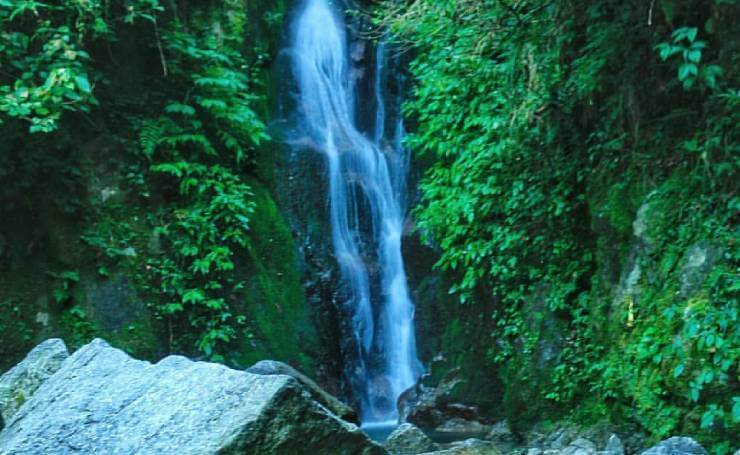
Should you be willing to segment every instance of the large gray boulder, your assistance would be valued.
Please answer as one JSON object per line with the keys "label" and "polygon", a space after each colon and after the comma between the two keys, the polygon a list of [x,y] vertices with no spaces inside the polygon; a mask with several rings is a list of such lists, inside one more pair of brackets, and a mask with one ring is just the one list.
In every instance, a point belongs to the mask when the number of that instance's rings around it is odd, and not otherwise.
{"label": "large gray boulder", "polygon": [[672,437],[665,440],[643,452],[641,455],[708,455],[707,451],[697,442],[693,439],[689,437]]}
{"label": "large gray boulder", "polygon": [[326,407],[342,419],[355,423],[359,423],[359,417],[355,410],[335,397],[325,391],[314,381],[289,365],[282,362],[271,360],[263,360],[258,362],[246,369],[247,372],[262,375],[287,375],[296,379],[310,392],[314,399]]}
{"label": "large gray boulder", "polygon": [[7,423],[7,427],[0,433],[0,454],[49,454],[66,453],[95,454],[173,453],[184,454],[247,453],[316,453],[327,450],[340,454],[383,454],[384,450],[365,436],[356,425],[343,421],[313,399],[295,378],[283,375],[256,375],[211,363],[192,361],[180,356],[170,356],[155,364],[136,360],[98,339],[77,351],[64,362],[60,370],[40,386],[36,392]]}
{"label": "large gray boulder", "polygon": [[60,368],[62,363],[69,355],[67,348],[61,339],[49,339],[36,346],[21,362],[0,377],[0,430],[3,426],[3,422],[8,422],[23,404],[33,395],[40,385],[44,382]]}
{"label": "large gray boulder", "polygon": [[394,430],[384,443],[384,447],[392,454],[396,455],[415,454],[426,452],[430,452],[438,449],[438,445],[432,440],[420,429],[414,425],[409,423],[404,423]]}

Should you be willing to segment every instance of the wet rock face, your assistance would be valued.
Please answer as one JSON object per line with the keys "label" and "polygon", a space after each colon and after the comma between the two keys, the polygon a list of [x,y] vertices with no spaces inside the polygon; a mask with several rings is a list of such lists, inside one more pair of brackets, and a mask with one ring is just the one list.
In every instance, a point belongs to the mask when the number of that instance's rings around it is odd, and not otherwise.
{"label": "wet rock face", "polygon": [[[651,230],[656,221],[655,210],[647,200],[640,206],[633,224],[633,237],[630,252],[623,269],[616,293],[616,301],[623,300],[626,296],[638,300],[640,293],[640,283],[643,278],[644,272],[640,266],[641,260],[645,260],[656,247],[656,240],[651,235]],[[687,249],[684,253],[679,272],[680,296],[686,298],[694,294],[701,286],[711,270],[721,258],[723,251],[707,241],[699,241]]]}
{"label": "wet rock face", "polygon": [[646,248],[651,250],[655,241],[649,233],[649,229],[652,222],[653,209],[649,201],[646,201],[638,208],[635,219],[633,222],[633,232],[634,238]]}
{"label": "wet rock face", "polygon": [[280,182],[275,189],[277,203],[284,214],[296,243],[302,282],[305,290],[306,302],[310,309],[319,340],[319,351],[317,379],[329,392],[344,398],[352,397],[351,388],[345,380],[345,354],[354,351],[342,307],[343,300],[336,260],[333,255],[331,227],[329,221],[328,180],[325,159],[318,151],[312,149],[310,143],[292,147],[285,146],[282,151],[284,159],[276,167],[276,181]]}
{"label": "wet rock face", "polygon": [[61,368],[62,363],[69,355],[67,348],[61,339],[49,339],[36,346],[19,364],[0,376],[0,430],[3,426],[1,422],[9,422],[21,407],[36,391],[42,384]]}
{"label": "wet rock face", "polygon": [[468,418],[454,417],[444,422],[440,425],[434,428],[434,433],[439,437],[445,439],[451,439],[455,438],[477,436],[481,437],[488,434],[491,428],[490,426],[480,422],[478,415],[470,415],[470,411],[475,409],[467,407],[466,412],[469,416]]}
{"label": "wet rock face", "polygon": [[136,321],[140,315],[148,311],[143,301],[139,298],[127,277],[121,276],[116,276],[102,282],[92,281],[83,283],[86,293],[86,300],[89,314],[99,323],[102,329],[109,332],[116,332],[122,329],[125,325]]}
{"label": "wet rock face", "polygon": [[544,374],[552,368],[556,359],[564,347],[567,333],[567,324],[561,319],[548,307],[547,302],[550,292],[550,287],[544,283],[540,283],[535,292],[526,303],[525,313],[527,317],[526,322],[530,327],[530,332],[539,334],[539,341],[532,356],[534,360],[534,367],[540,370],[536,376]]}
{"label": "wet rock face", "polygon": [[325,447],[332,447],[336,454],[381,454],[385,451],[366,437],[356,425],[343,421],[313,399],[295,378],[284,375],[257,375],[206,362],[194,362],[180,356],[170,356],[155,364],[136,360],[98,339],[85,346],[64,361],[60,369],[44,383],[8,422],[0,435],[0,453],[182,453],[186,454],[233,453],[320,453]]}
{"label": "wet rock face", "polygon": [[647,200],[639,207],[632,225],[632,240],[627,258],[622,267],[615,291],[613,305],[617,307],[627,301],[634,303],[640,301],[641,293],[640,282],[643,278],[644,272],[641,266],[641,260],[654,250],[656,241],[651,234],[651,228],[654,223],[655,211],[650,202],[649,195]]}

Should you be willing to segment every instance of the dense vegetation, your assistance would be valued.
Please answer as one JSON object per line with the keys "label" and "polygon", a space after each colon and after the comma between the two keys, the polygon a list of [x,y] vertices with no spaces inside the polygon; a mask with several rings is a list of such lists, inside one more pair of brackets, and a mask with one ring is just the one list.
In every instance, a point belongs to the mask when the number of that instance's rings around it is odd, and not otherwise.
{"label": "dense vegetation", "polygon": [[[54,292],[47,312],[61,314],[62,330],[80,344],[100,331],[89,318],[84,284],[105,279],[135,288],[158,323],[153,332],[163,332],[166,352],[200,353],[213,359],[243,361],[260,357],[243,346],[254,345],[257,334],[281,345],[274,354],[304,362],[308,358],[280,339],[299,335],[263,333],[284,310],[294,312],[283,316],[308,326],[291,257],[290,238],[258,178],[268,136],[263,121],[267,104],[264,96],[269,55],[273,55],[279,30],[269,31],[271,22],[281,23],[282,2],[265,9],[253,2],[229,1],[216,6],[193,2],[126,1],[42,2],[30,0],[0,1],[0,104],[2,200],[3,240],[8,262],[6,291],[2,297],[3,312],[14,309],[2,326],[20,333],[33,323],[33,308],[23,307],[41,280],[19,283],[19,275],[45,273]],[[257,213],[269,227],[264,242],[276,237],[289,248],[280,265],[264,272],[263,256],[279,252],[268,250],[249,234]],[[150,327],[138,327],[149,322],[134,315],[120,341],[134,351],[151,351]],[[260,299],[289,299],[279,311]],[[18,227],[38,225],[37,232],[13,232],[13,221]],[[19,335],[6,350],[15,353],[13,344],[31,341]]]}
{"label": "dense vegetation", "polygon": [[[733,0],[516,0],[387,0],[370,3],[376,33],[392,32],[397,50],[408,62],[407,139],[423,172],[413,221],[439,256],[437,271],[451,282],[452,301],[441,307],[417,300],[417,317],[440,320],[440,337],[419,340],[444,352],[441,375],[458,366],[470,380],[466,399],[486,402],[491,415],[508,418],[517,431],[545,418],[632,424],[655,439],[683,432],[697,437],[716,453],[726,453],[740,444],[740,293],[738,236],[740,140],[740,2]],[[173,351],[241,366],[266,356],[288,361],[311,372],[317,361],[317,336],[302,286],[297,247],[274,196],[282,184],[272,172],[281,165],[277,145],[266,128],[275,94],[274,68],[289,2],[249,0],[206,2],[194,0],[0,0],[0,368],[8,367],[41,337],[62,336],[76,347],[99,335],[139,356],[155,358]]]}
{"label": "dense vegetation", "polygon": [[[467,318],[467,330],[490,335],[486,356],[466,361],[496,365],[505,387],[504,402],[513,421],[532,421],[542,410],[561,413],[565,406],[576,406],[582,418],[607,417],[635,421],[656,438],[682,431],[699,434],[719,452],[727,452],[740,427],[738,292],[737,212],[740,205],[736,172],[740,156],[739,15],[736,1],[516,1],[429,1],[387,2],[375,18],[398,37],[399,45],[410,51],[414,93],[405,110],[415,123],[408,143],[432,164],[420,184],[422,201],[416,212],[419,227],[443,254],[436,266],[458,277],[450,290],[464,306],[480,307],[487,314]],[[707,279],[694,285],[686,275],[691,246],[718,257]],[[557,345],[554,359],[543,368],[542,343]],[[543,316],[563,323],[556,331],[540,324]]]}

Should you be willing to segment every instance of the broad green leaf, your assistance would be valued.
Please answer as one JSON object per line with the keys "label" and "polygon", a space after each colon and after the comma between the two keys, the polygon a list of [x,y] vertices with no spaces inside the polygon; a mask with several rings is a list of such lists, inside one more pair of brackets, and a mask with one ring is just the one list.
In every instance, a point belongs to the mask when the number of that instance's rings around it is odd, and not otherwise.
{"label": "broad green leaf", "polygon": [[87,76],[80,74],[75,77],[75,82],[77,86],[82,92],[86,93],[90,93],[91,88],[89,82],[87,78]]}

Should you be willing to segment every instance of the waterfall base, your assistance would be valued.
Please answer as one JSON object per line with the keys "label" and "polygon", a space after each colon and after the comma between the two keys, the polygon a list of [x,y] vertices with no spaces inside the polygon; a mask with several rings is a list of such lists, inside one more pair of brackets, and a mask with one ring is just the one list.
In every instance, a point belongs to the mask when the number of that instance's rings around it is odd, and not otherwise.
{"label": "waterfall base", "polygon": [[381,443],[385,441],[388,437],[399,425],[397,420],[389,420],[385,421],[363,423],[360,428],[373,440]]}

